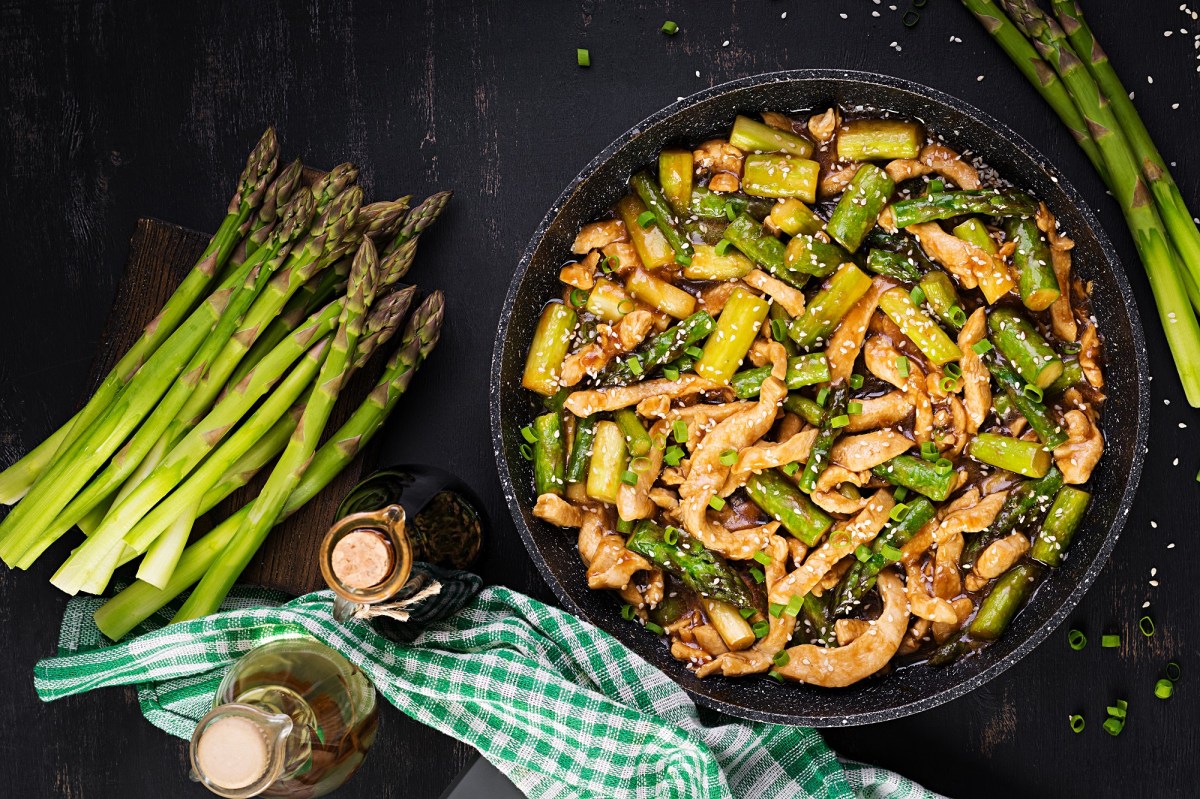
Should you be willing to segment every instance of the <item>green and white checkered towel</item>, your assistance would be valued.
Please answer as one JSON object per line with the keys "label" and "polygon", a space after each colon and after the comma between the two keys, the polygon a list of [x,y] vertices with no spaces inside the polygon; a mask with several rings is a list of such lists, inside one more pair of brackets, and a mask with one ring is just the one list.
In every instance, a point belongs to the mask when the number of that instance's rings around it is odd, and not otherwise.
{"label": "green and white checkered towel", "polygon": [[[892,772],[838,759],[814,730],[721,718],[719,724],[705,723],[687,694],[670,679],[604,632],[562,611],[502,587],[490,587],[459,612],[427,627],[410,645],[398,645],[378,635],[365,621],[338,624],[331,618],[331,593],[315,592],[282,604],[280,595],[240,588],[217,615],[153,630],[105,648],[90,619],[99,599],[78,597],[70,602],[63,625],[59,655],[36,664],[35,687],[44,702],[107,686],[137,684],[143,712],[154,725],[185,739],[208,708],[225,669],[242,654],[273,638],[308,635],[328,644],[364,671],[385,698],[410,717],[476,747],[530,798],[601,797],[608,799],[695,799],[699,797],[867,797],[871,799],[937,799],[935,795]],[[148,627],[172,616],[173,607],[148,622]]]}

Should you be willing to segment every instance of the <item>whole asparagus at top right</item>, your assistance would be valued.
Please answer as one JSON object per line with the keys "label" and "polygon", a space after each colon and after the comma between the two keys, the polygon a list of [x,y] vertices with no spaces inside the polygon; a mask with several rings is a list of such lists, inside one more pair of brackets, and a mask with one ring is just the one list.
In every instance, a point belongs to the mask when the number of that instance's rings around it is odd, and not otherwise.
{"label": "whole asparagus at top right", "polygon": [[[1122,209],[1151,284],[1161,320],[1188,402],[1200,408],[1200,328],[1195,315],[1200,309],[1200,232],[1123,86],[1073,0],[1052,0],[1060,23],[1045,13],[1035,0],[1002,0],[1007,16],[993,0],[962,0],[1065,122],[1098,169]],[[1080,137],[1079,116],[1086,122],[1087,138]],[[1063,88],[1073,105],[1063,103]]]}

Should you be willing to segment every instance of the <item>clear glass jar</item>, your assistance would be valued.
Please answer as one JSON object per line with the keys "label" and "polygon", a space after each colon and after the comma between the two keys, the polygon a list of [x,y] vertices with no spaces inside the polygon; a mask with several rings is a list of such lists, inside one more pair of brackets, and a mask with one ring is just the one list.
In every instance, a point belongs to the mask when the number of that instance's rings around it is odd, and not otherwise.
{"label": "clear glass jar", "polygon": [[218,688],[213,709],[196,726],[189,750],[194,779],[222,797],[319,797],[339,788],[358,769],[374,740],[378,725],[375,689],[362,672],[340,654],[310,637],[275,640],[253,649],[234,664]]}

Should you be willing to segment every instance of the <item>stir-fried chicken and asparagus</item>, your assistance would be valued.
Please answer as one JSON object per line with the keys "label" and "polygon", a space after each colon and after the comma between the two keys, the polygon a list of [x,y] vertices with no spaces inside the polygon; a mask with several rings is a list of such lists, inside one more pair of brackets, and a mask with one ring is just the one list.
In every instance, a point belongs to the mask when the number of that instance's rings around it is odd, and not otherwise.
{"label": "stir-fried chicken and asparagus", "polygon": [[674,656],[703,676],[761,674],[829,687],[845,686],[909,661],[948,662],[998,638],[1036,589],[1062,562],[1089,503],[1086,485],[1102,453],[1102,339],[1088,311],[1088,286],[1071,273],[1071,242],[1044,203],[986,173],[909,120],[843,116],[833,108],[813,116],[738,117],[727,136],[660,153],[657,163],[633,175],[611,215],[582,227],[561,275],[562,295],[545,305],[531,343],[522,384],[542,401],[521,449],[532,462],[539,519],[576,530],[589,587],[617,592],[624,617],[665,638]]}

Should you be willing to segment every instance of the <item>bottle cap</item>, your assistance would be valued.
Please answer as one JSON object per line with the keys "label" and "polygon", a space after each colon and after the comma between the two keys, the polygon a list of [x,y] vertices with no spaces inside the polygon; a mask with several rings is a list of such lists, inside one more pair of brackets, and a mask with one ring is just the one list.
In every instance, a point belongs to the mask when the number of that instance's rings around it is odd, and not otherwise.
{"label": "bottle cap", "polygon": [[194,778],[217,795],[237,799],[259,795],[276,780],[283,766],[284,744],[294,725],[287,715],[269,714],[254,706],[231,703],[216,707],[198,723],[191,740],[190,755]]}

